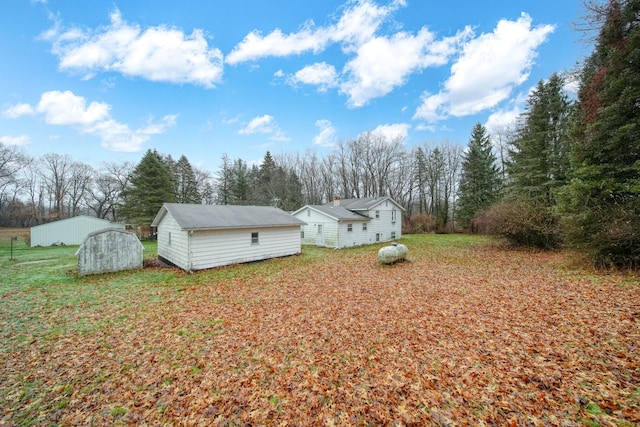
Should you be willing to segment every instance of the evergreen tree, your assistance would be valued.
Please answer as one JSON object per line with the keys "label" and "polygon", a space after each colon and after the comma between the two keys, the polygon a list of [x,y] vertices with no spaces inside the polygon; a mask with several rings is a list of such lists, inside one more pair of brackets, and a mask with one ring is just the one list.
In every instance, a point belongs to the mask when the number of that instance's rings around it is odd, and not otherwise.
{"label": "evergreen tree", "polygon": [[233,183],[233,166],[226,152],[222,157],[222,164],[216,175],[217,199],[217,203],[223,205],[231,204],[231,190]]}
{"label": "evergreen tree", "polygon": [[521,116],[515,138],[511,141],[510,158],[508,169],[511,193],[550,207],[555,205],[556,190],[566,184],[569,165],[569,134],[573,109],[572,105],[564,91],[564,79],[559,75],[554,73],[547,82],[540,81],[529,97],[527,104],[527,111]]}
{"label": "evergreen tree", "polygon": [[190,163],[185,155],[182,155],[175,166],[175,174],[174,181],[176,182],[177,200],[180,203],[201,203],[202,199],[198,190],[198,185],[195,173]]}
{"label": "evergreen tree", "polygon": [[510,143],[510,160],[507,165],[508,177],[507,190],[503,204],[498,206],[489,213],[489,217],[493,217],[494,227],[514,244],[547,248],[556,248],[562,243],[562,234],[556,209],[556,200],[559,190],[566,184],[569,164],[569,133],[572,123],[573,107],[563,89],[563,78],[554,73],[547,82],[540,81],[528,98],[526,111],[520,116],[514,138]]}
{"label": "evergreen tree", "polygon": [[584,67],[579,95],[579,107],[575,137],[572,153],[572,180],[563,193],[561,206],[567,217],[567,236],[570,243],[587,250],[596,264],[629,267],[640,267],[640,101],[640,8],[640,0],[611,0],[606,9],[605,18],[593,53]]}
{"label": "evergreen tree", "polygon": [[458,213],[458,219],[467,225],[479,213],[485,210],[499,199],[501,183],[500,171],[497,166],[497,160],[492,149],[491,139],[484,126],[478,123],[473,128],[466,152],[463,156],[461,180],[459,184]]}
{"label": "evergreen tree", "polygon": [[179,173],[177,167],[177,163],[170,154],[161,158],[170,174],[171,179],[173,186],[173,192],[177,201],[178,197],[178,183],[179,177],[178,179]]}
{"label": "evergreen tree", "polygon": [[176,202],[173,180],[166,164],[156,150],[148,150],[147,152],[133,171],[130,178],[128,187],[124,191],[124,204],[121,214],[131,222],[139,224],[150,224],[164,202]]}
{"label": "evergreen tree", "polygon": [[256,184],[254,188],[254,202],[258,205],[270,206],[277,202],[277,188],[279,176],[278,175],[278,168],[274,160],[269,151],[267,151],[258,172]]}
{"label": "evergreen tree", "polygon": [[250,204],[251,198],[251,185],[252,179],[247,164],[241,159],[234,160],[231,176],[230,193],[229,204],[240,205],[246,205]]}

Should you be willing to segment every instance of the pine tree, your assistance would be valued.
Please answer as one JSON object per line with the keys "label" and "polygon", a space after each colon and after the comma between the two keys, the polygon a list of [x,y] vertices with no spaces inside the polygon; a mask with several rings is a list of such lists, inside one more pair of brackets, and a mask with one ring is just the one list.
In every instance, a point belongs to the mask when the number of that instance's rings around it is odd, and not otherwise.
{"label": "pine tree", "polygon": [[223,205],[231,204],[231,190],[233,183],[233,166],[226,152],[222,157],[222,164],[216,175],[217,203]]}
{"label": "pine tree", "polygon": [[240,205],[245,205],[250,204],[251,198],[251,183],[252,179],[247,164],[241,159],[235,160],[232,168],[229,200],[229,204]]}
{"label": "pine tree", "polygon": [[473,128],[466,152],[463,157],[461,178],[459,183],[458,218],[465,224],[469,224],[474,217],[485,210],[499,199],[501,184],[500,171],[497,166],[497,159],[492,150],[491,138],[482,124],[478,123]]}
{"label": "pine tree", "polygon": [[191,165],[186,156],[182,155],[175,166],[175,175],[174,180],[176,183],[177,201],[180,203],[201,203],[202,199],[199,193],[195,173]]}
{"label": "pine tree", "polygon": [[164,202],[174,202],[176,201],[172,177],[165,163],[160,155],[154,150],[148,150],[132,173],[129,183],[129,187],[124,190],[124,204],[121,214],[131,222],[139,224],[150,224]]}
{"label": "pine tree", "polygon": [[584,68],[579,95],[579,107],[575,137],[572,153],[571,181],[563,193],[561,207],[566,214],[567,236],[570,243],[587,251],[597,265],[640,267],[640,101],[640,0],[612,0],[608,4],[595,49]]}
{"label": "pine tree", "polygon": [[571,128],[574,108],[563,89],[564,83],[562,77],[554,73],[547,82],[540,81],[528,98],[526,111],[520,116],[514,138],[510,143],[510,160],[507,166],[508,180],[504,202],[489,213],[498,232],[517,245],[551,248],[557,248],[562,243],[562,233],[556,208],[556,202],[560,189],[566,184],[569,162],[569,132]]}
{"label": "pine tree", "polygon": [[527,110],[522,116],[514,139],[511,143],[510,156],[511,160],[508,165],[508,169],[511,193],[550,207],[555,205],[556,190],[566,184],[569,165],[569,132],[571,128],[573,107],[564,90],[564,79],[559,75],[554,73],[547,82],[540,81],[529,97],[527,104]]}

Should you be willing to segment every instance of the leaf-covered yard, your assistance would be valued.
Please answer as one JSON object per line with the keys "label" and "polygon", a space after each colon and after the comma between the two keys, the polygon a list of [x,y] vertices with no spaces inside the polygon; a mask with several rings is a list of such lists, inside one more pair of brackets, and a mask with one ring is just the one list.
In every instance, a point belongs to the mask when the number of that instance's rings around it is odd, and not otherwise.
{"label": "leaf-covered yard", "polygon": [[115,423],[145,425],[405,425],[638,425],[640,421],[640,288],[637,275],[597,272],[584,268],[567,253],[515,251],[481,237],[426,235],[406,237],[410,261],[389,266],[378,265],[375,255],[379,246],[337,251],[305,247],[301,256],[189,274],[174,269],[148,268],[143,271],[76,278],[73,249],[42,249],[39,256],[45,260],[49,251],[62,259],[38,264],[21,264],[2,254],[0,278],[0,425],[97,425]]}

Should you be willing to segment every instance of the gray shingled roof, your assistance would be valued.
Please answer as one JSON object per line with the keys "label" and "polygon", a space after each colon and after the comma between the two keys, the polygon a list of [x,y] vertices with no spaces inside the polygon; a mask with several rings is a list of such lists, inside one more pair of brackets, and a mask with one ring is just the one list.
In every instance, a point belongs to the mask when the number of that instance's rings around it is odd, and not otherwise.
{"label": "gray shingled roof", "polygon": [[239,228],[297,226],[304,225],[303,221],[276,207],[262,206],[212,205],[191,204],[165,203],[156,216],[151,225],[156,227],[167,211],[175,219],[183,230],[226,229]]}
{"label": "gray shingled roof", "polygon": [[[369,210],[376,205],[386,200],[392,201],[397,204],[394,200],[387,196],[382,196],[380,197],[359,198],[341,199],[340,202],[340,206],[352,211]],[[333,206],[334,202],[332,201],[325,204],[324,206]],[[405,210],[400,205],[399,208]]]}
{"label": "gray shingled roof", "polygon": [[309,206],[316,210],[332,217],[338,220],[343,220],[366,221],[371,218],[351,211],[342,206],[333,206],[333,203],[329,204],[321,205],[315,205]]}

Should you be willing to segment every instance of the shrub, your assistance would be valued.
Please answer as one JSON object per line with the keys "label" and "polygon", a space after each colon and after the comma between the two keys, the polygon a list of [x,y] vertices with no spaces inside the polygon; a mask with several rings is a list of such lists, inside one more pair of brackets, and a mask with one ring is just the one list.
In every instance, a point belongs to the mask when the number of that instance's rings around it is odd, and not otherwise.
{"label": "shrub", "polygon": [[415,234],[428,233],[434,231],[436,226],[436,221],[434,217],[430,215],[424,213],[412,214],[408,219],[406,219],[403,225],[403,234]]}
{"label": "shrub", "polygon": [[536,205],[533,201],[519,200],[511,200],[493,206],[475,218],[472,222],[476,224],[477,229],[484,232],[505,237],[509,242],[518,246],[534,247],[546,249],[554,249],[559,247],[562,242],[558,218],[551,208],[543,205]]}

